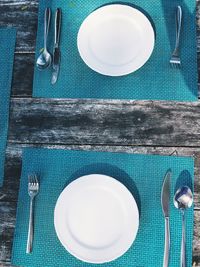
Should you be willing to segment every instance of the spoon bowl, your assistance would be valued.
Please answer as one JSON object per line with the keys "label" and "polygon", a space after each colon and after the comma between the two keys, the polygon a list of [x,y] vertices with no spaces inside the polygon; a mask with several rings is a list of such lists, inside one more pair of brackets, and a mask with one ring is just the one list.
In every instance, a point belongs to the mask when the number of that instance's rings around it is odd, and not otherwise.
{"label": "spoon bowl", "polygon": [[185,210],[191,207],[193,203],[193,195],[191,190],[188,186],[184,186],[180,188],[179,188],[175,194],[174,199],[174,205],[177,209],[184,210]]}
{"label": "spoon bowl", "polygon": [[44,47],[43,51],[42,51],[37,59],[36,64],[39,70],[43,70],[49,67],[50,67],[52,61],[52,57],[50,53],[48,52],[47,47],[47,41],[49,30],[50,23],[51,17],[51,10],[50,8],[46,8],[45,10],[44,23]]}
{"label": "spoon bowl", "polygon": [[42,70],[48,68],[51,64],[52,58],[50,53],[46,50],[44,50],[39,56],[36,63],[38,68]]}
{"label": "spoon bowl", "polygon": [[175,194],[174,199],[174,206],[181,211],[182,217],[182,234],[181,249],[181,253],[180,266],[182,267],[186,267],[186,236],[185,217],[185,210],[191,207],[193,203],[193,195],[191,190],[188,186],[184,186],[180,188],[179,188]]}

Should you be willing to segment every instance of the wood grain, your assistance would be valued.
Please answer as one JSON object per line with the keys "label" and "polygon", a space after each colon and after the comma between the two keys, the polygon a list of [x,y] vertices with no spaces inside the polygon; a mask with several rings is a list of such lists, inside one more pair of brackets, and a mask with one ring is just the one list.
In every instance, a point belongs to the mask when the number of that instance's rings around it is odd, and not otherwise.
{"label": "wood grain", "polygon": [[0,1],[0,5],[1,19],[0,26],[8,26],[15,27],[17,30],[17,37],[16,52],[23,51],[29,51],[34,52],[35,48],[35,43],[37,28],[37,22],[38,2],[40,1],[22,0],[2,0]]}
{"label": "wood grain", "polygon": [[13,72],[12,93],[11,91],[12,97],[31,97],[32,95],[33,76],[34,70],[34,63],[35,55],[31,53],[24,53],[22,54],[15,54],[15,56]]}
{"label": "wood grain", "polygon": [[0,262],[6,264],[10,264],[11,255],[12,245],[13,236],[15,227],[16,209],[16,203],[14,202],[0,202],[0,233],[1,237],[0,242]]}
{"label": "wood grain", "polygon": [[19,99],[14,98],[11,102],[9,141],[15,143],[33,143],[56,144],[87,144],[114,145],[157,146],[181,146],[196,147],[200,146],[199,130],[200,122],[200,103],[181,103],[153,101],[136,101],[128,102],[97,101],[57,99],[31,99],[27,98]]}

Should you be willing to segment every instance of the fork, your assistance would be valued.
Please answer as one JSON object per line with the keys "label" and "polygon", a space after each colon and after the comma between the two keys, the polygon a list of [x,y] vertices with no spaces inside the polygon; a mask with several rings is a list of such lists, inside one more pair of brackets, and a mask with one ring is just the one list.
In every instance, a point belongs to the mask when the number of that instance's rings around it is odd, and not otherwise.
{"label": "fork", "polygon": [[176,17],[175,15],[176,21],[176,41],[175,48],[172,54],[170,61],[171,66],[176,68],[180,68],[181,64],[180,53],[180,37],[182,25],[182,10],[181,6],[177,6],[176,13]]}
{"label": "fork", "polygon": [[30,206],[29,223],[28,233],[27,244],[26,253],[30,253],[32,252],[33,236],[34,229],[33,207],[34,199],[38,193],[39,191],[39,183],[36,175],[35,174],[33,175],[29,175],[28,178],[28,193],[30,197]]}

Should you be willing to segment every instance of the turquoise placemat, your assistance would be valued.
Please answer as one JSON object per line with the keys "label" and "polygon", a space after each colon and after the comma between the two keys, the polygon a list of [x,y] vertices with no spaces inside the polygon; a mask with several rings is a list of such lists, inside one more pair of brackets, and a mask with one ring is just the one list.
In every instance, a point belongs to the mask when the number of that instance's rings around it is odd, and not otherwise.
{"label": "turquoise placemat", "polygon": [[3,182],[4,171],[5,151],[6,144],[7,138],[9,111],[10,92],[11,88],[12,77],[13,65],[14,55],[16,36],[16,30],[12,28],[0,28],[0,54],[1,52],[0,61],[0,116],[0,186],[2,186]]}
{"label": "turquoise placemat", "polygon": [[[156,33],[156,42],[154,51],[149,61],[139,70],[127,76],[121,77],[110,77],[104,76],[95,72],[85,65],[79,55],[76,41],[79,28],[85,18],[95,9],[105,4],[113,2],[106,0],[92,0],[88,1],[80,0],[67,1],[57,0],[40,0],[37,42],[36,59],[43,45],[44,11],[46,7],[51,7],[54,14],[57,7],[62,7],[63,17],[61,40],[61,50],[62,54],[60,74],[57,84],[53,86],[50,84],[51,78],[51,69],[41,72],[35,67],[33,92],[33,96],[37,97],[52,98],[81,98],[114,99],[167,100],[189,101],[193,101],[197,100],[197,60],[196,37],[196,23],[195,19],[196,15],[195,4],[195,0],[186,0],[182,1],[176,0],[123,0],[119,3],[127,3],[138,6],[144,10],[153,21]],[[175,44],[175,8],[180,3],[183,9],[184,17],[181,47],[182,70],[172,69],[169,64],[169,60]],[[48,47],[52,53],[54,16],[52,17],[51,29]]]}
{"label": "turquoise placemat", "polygon": [[[170,267],[179,267],[181,236],[181,214],[173,205],[173,195],[176,185],[187,183],[193,184],[194,163],[193,158],[168,156],[153,156],[119,153],[97,152],[70,151],[62,150],[34,149],[26,149],[23,154],[23,163],[17,213],[17,217],[12,254],[12,264],[24,267],[61,267],[65,266],[72,267],[79,267],[100,266],[82,262],[73,257],[63,248],[56,235],[54,227],[54,208],[58,197],[67,184],[82,175],[94,173],[99,173],[109,175],[114,177],[123,183],[132,193],[136,199],[140,210],[140,225],[138,234],[134,244],[127,253],[115,261],[101,265],[105,267],[154,267],[162,266],[164,245],[164,220],[161,207],[161,189],[164,176],[168,168],[171,168],[173,173],[172,182],[171,207],[170,213],[171,231],[171,252]],[[40,180],[40,192],[36,199],[35,206],[35,232],[33,253],[29,255],[26,254],[26,243],[28,227],[29,207],[29,199],[27,191],[27,175],[32,173],[37,173]],[[193,209],[189,209],[186,214],[187,242],[187,266],[192,266],[193,213]]]}

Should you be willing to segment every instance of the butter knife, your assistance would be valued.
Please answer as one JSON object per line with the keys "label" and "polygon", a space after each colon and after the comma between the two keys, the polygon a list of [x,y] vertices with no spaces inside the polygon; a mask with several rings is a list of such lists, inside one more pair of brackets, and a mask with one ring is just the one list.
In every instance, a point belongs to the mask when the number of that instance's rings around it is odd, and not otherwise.
{"label": "butter knife", "polygon": [[59,8],[57,8],[55,16],[55,40],[54,44],[53,59],[53,66],[52,64],[53,70],[52,75],[51,84],[55,84],[57,81],[59,73],[60,67],[61,54],[59,46],[60,41],[61,23],[61,9]]}
{"label": "butter knife", "polygon": [[163,183],[161,195],[161,202],[163,213],[165,220],[165,241],[164,254],[163,263],[163,267],[168,267],[169,265],[170,244],[170,228],[169,217],[170,199],[170,187],[171,177],[172,173],[170,169],[165,174]]}

